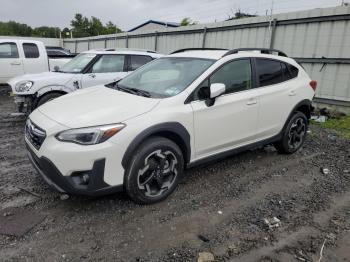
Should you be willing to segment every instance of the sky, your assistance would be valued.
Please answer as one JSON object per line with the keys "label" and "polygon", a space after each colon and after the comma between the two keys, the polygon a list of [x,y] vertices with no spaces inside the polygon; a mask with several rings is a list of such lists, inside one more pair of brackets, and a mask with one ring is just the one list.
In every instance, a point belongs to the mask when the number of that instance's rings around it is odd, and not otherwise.
{"label": "sky", "polygon": [[273,13],[278,13],[333,6],[340,5],[343,0],[233,0],[0,0],[0,21],[6,21],[13,20],[18,22],[25,23],[33,27],[42,26],[57,26],[61,28],[68,27],[75,13],[81,13],[85,16],[89,17],[94,16],[100,18],[104,23],[111,21],[124,31],[126,31],[142,23],[151,19],[172,22],[178,22],[185,17],[189,17],[194,21],[201,23],[208,23],[218,21],[222,21],[233,15],[238,10],[254,14],[263,15],[273,6]]}

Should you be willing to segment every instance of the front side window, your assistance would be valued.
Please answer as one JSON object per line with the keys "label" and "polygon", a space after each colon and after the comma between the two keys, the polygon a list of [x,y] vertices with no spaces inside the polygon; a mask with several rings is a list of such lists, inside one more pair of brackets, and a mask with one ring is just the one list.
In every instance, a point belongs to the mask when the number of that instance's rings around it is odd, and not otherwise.
{"label": "front side window", "polygon": [[26,58],[37,58],[41,55],[39,55],[39,50],[37,45],[32,43],[23,43],[23,49],[25,57]]}
{"label": "front side window", "polygon": [[215,72],[207,79],[201,83],[193,93],[193,100],[204,100],[210,98],[210,85],[214,83],[220,83],[225,84],[225,94],[235,93],[238,92],[248,90],[252,88],[252,73],[251,64],[249,59],[242,59],[238,60],[235,60],[225,64]]}
{"label": "front side window", "polygon": [[122,72],[124,68],[124,64],[125,56],[123,55],[102,55],[98,61],[93,65],[92,69],[92,73],[107,73]]}
{"label": "front side window", "polygon": [[16,44],[11,42],[9,43],[0,43],[0,59],[5,58],[19,58],[18,49]]}
{"label": "front side window", "polygon": [[130,63],[129,70],[132,71],[136,70],[137,69],[147,63],[153,60],[152,59],[152,58],[148,56],[136,55],[131,55],[130,58]]}
{"label": "front side window", "polygon": [[59,71],[59,72],[68,73],[81,73],[86,67],[96,56],[96,54],[82,53],[77,56],[62,66],[62,67]]}
{"label": "front side window", "polygon": [[148,92],[152,97],[162,97],[160,98],[175,96],[185,89],[216,61],[211,59],[192,58],[170,57],[166,58],[161,58],[147,64],[138,70],[126,77],[118,83],[118,86],[123,87],[136,89]]}
{"label": "front side window", "polygon": [[264,59],[257,58],[256,60],[257,66],[257,71],[259,79],[260,87],[277,84],[283,82],[283,74],[281,64],[279,61]]}
{"label": "front side window", "polygon": [[238,92],[247,90],[252,88],[252,77],[250,59],[244,59],[240,60],[233,61],[228,63],[223,66],[210,77],[210,84],[217,83],[221,83],[225,84],[225,92],[226,94]]}

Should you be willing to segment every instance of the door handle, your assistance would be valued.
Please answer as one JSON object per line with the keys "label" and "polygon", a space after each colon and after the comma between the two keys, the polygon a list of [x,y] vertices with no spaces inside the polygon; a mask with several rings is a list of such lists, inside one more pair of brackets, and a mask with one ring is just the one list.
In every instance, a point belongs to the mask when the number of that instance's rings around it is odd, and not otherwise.
{"label": "door handle", "polygon": [[246,105],[252,105],[257,104],[257,99],[256,98],[253,98],[249,99],[246,103]]}
{"label": "door handle", "polygon": [[96,75],[92,73],[93,74],[89,74],[89,75],[91,78],[95,78],[96,76]]}
{"label": "door handle", "polygon": [[12,62],[9,64],[14,65],[21,65],[21,63],[19,62]]}
{"label": "door handle", "polygon": [[295,96],[296,95],[296,91],[294,90],[293,90],[289,92],[289,96]]}

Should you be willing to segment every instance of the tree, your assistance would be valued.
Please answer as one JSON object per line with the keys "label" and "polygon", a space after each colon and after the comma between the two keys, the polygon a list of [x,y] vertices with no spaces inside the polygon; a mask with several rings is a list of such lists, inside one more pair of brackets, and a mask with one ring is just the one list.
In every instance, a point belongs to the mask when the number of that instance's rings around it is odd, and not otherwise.
{"label": "tree", "polygon": [[[101,35],[106,34],[113,34],[118,33],[123,31],[110,21],[104,26],[99,18],[95,17],[88,18],[83,16],[82,14],[76,13],[74,18],[71,22],[72,30],[66,27],[62,30],[61,35],[64,38],[69,38],[71,35],[71,30],[73,33],[73,37],[84,37]],[[29,25],[25,24],[18,23],[14,21],[7,22],[0,22],[0,35],[9,36],[30,36],[41,37],[60,38],[60,28],[56,27],[41,26],[33,29]]]}
{"label": "tree", "polygon": [[71,37],[71,33],[69,28],[65,27],[62,31],[61,33],[61,37],[64,38],[70,38]]}
{"label": "tree", "polygon": [[10,21],[8,22],[0,22],[0,35],[19,36],[31,36],[32,34],[33,29],[29,26],[25,24],[21,24],[14,21]]}
{"label": "tree", "polygon": [[99,18],[92,16],[91,19],[85,17],[78,13],[71,22],[72,29],[74,34],[74,37],[79,37],[94,36],[106,34],[113,34],[118,32],[122,32],[117,26],[110,21],[104,26]]}
{"label": "tree", "polygon": [[192,19],[188,17],[184,18],[183,18],[180,23],[180,26],[185,26],[194,25],[198,23],[193,21],[192,20]]}
{"label": "tree", "polygon": [[242,19],[243,18],[255,17],[258,15],[255,15],[247,13],[242,12],[239,8],[234,15],[233,17],[229,16],[229,19],[228,17],[227,21],[230,20]]}
{"label": "tree", "polygon": [[119,33],[123,31],[120,29],[114,24],[110,21],[106,24],[105,28],[106,32],[105,30],[105,34],[110,34]]}
{"label": "tree", "polygon": [[60,28],[56,27],[51,27],[43,26],[41,27],[35,28],[32,33],[32,36],[44,37],[55,38],[59,38],[59,36]]}
{"label": "tree", "polygon": [[83,17],[82,14],[78,13],[77,13],[74,18],[71,22],[71,26],[73,27],[74,37],[84,37],[91,36],[89,31],[90,25],[89,19],[87,17]]}

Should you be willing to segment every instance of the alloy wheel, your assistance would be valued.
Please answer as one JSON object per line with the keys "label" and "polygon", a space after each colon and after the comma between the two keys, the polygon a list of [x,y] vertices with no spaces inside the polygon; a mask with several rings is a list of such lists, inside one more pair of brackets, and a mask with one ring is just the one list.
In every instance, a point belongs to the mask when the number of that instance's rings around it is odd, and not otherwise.
{"label": "alloy wheel", "polygon": [[288,146],[292,149],[294,150],[299,148],[302,144],[305,136],[307,127],[304,119],[299,117],[294,120],[289,131],[288,136]]}
{"label": "alloy wheel", "polygon": [[171,151],[167,150],[162,150],[160,149],[153,152],[146,157],[144,161],[144,165],[139,169],[137,178],[138,188],[144,192],[145,196],[150,197],[156,197],[160,196],[165,192],[171,188],[175,181],[178,174],[177,165],[178,161],[176,156]]}

